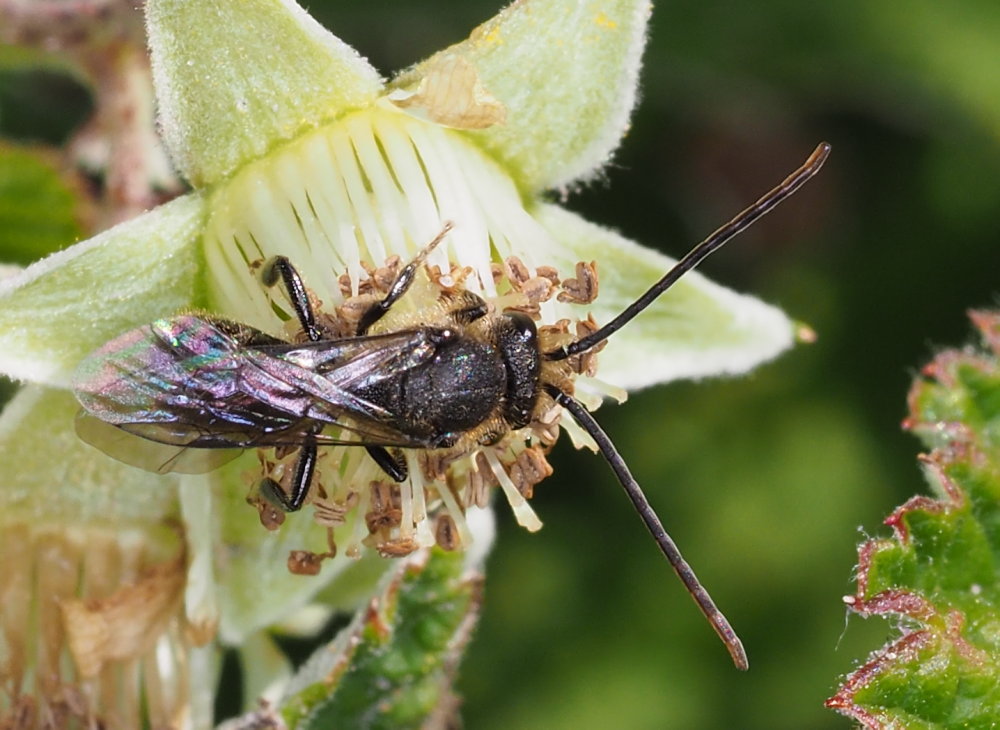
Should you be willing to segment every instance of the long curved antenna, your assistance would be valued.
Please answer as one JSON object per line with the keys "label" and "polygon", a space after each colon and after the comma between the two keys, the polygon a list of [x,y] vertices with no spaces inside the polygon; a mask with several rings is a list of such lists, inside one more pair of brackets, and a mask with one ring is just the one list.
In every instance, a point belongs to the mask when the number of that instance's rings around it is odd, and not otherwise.
{"label": "long curved antenna", "polygon": [[795,192],[818,172],[828,157],[831,147],[824,142],[819,144],[803,165],[796,170],[781,183],[697,245],[672,268],[668,273],[637,300],[604,326],[587,336],[544,355],[549,361],[557,361],[588,350],[604,341],[646,308],[657,298],[674,284],[684,274],[695,267],[704,259],[769,212]]}
{"label": "long curved antenna", "polygon": [[677,546],[667,532],[622,458],[610,439],[593,417],[578,401],[552,385],[546,385],[545,390],[558,404],[568,410],[573,417],[594,439],[658,546],[729,652],[737,669],[748,670],[748,659],[741,641],[726,618],[717,607],[707,591],[701,584],[690,565],[685,561]]}

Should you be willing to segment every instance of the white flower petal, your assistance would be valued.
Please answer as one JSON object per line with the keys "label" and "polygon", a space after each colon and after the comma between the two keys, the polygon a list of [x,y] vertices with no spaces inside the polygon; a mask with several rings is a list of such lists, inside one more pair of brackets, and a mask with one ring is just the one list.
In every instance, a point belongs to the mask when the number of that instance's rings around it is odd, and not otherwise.
{"label": "white flower petal", "polygon": [[185,586],[185,611],[195,643],[201,645],[214,637],[219,621],[219,613],[216,598],[217,583],[215,574],[214,553],[215,526],[219,519],[213,512],[212,493],[209,487],[209,475],[178,475],[181,516],[184,523],[188,555],[187,576]]}
{"label": "white flower petal", "polygon": [[213,308],[272,332],[277,323],[268,297],[281,297],[280,292],[265,292],[250,265],[277,254],[287,256],[328,309],[342,300],[338,277],[347,272],[354,283],[365,277],[362,262],[381,266],[393,254],[407,262],[442,230],[445,221],[454,222],[454,228],[427,261],[447,271],[449,262],[472,267],[476,275],[466,282],[471,289],[492,295],[494,286],[490,267],[494,251],[505,257],[516,252],[532,265],[544,264],[549,235],[526,213],[520,191],[502,168],[459,132],[409,116],[390,107],[355,113],[311,133],[241,170],[212,196],[205,238],[205,250]]}
{"label": "white flower petal", "polygon": [[[793,344],[794,324],[778,309],[748,295],[740,294],[714,283],[697,272],[690,272],[638,317],[613,336],[599,358],[599,377],[630,390],[682,378],[739,374],[778,355]],[[675,260],[640,245],[554,205],[541,205],[532,213],[561,245],[551,251],[560,270],[570,270],[573,261],[598,261],[600,294],[594,303],[577,309],[591,311],[600,325],[617,315],[667,272]]]}

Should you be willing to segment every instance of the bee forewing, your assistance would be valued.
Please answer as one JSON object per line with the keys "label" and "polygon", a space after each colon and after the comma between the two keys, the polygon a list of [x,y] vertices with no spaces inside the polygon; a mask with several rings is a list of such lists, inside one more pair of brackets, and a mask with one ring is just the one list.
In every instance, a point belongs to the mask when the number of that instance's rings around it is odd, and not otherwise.
{"label": "bee forewing", "polygon": [[81,439],[111,457],[128,465],[159,474],[173,473],[198,474],[209,472],[231,461],[242,453],[243,449],[205,449],[191,448],[153,441],[137,436],[99,419],[81,410],[75,418],[75,429]]}

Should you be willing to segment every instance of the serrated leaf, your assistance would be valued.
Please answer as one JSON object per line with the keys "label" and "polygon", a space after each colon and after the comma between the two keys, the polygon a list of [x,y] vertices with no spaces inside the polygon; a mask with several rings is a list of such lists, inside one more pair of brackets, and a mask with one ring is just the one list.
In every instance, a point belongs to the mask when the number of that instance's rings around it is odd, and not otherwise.
{"label": "serrated leaf", "polygon": [[850,608],[861,615],[898,616],[904,619],[903,635],[872,655],[864,666],[852,673],[827,705],[871,728],[952,728],[995,727],[1000,721],[1000,456],[1000,313],[977,313],[971,315],[988,348],[945,351],[925,367],[909,395],[910,413],[904,424],[934,449],[922,459],[935,498],[914,496],[885,520],[894,529],[895,539],[870,540],[859,547],[858,593],[846,599]]}
{"label": "serrated leaf", "polygon": [[467,569],[466,556],[433,548],[415,554],[392,572],[380,590],[330,646],[321,647],[299,671],[279,708],[290,729],[311,730],[333,727],[368,728],[399,728],[422,727],[432,715],[450,710],[450,686],[458,661],[476,620],[481,600],[482,575]]}
{"label": "serrated leaf", "polygon": [[80,238],[83,232],[78,217],[79,206],[77,192],[63,179],[50,159],[39,151],[0,145],[0,258],[4,262],[28,263],[67,246]]}

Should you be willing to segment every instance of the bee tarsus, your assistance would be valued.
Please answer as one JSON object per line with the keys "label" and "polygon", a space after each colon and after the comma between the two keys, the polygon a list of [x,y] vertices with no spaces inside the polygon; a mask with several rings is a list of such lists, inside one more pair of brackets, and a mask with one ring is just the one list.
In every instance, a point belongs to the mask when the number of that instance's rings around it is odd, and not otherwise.
{"label": "bee tarsus", "polygon": [[391,478],[397,482],[404,482],[408,477],[408,468],[404,458],[400,455],[394,455],[385,448],[378,446],[366,446],[365,449],[374,462]]}

